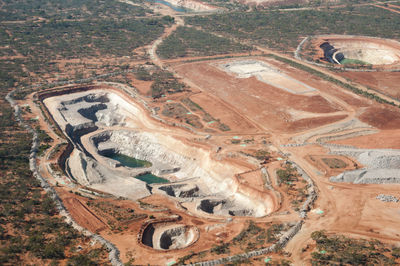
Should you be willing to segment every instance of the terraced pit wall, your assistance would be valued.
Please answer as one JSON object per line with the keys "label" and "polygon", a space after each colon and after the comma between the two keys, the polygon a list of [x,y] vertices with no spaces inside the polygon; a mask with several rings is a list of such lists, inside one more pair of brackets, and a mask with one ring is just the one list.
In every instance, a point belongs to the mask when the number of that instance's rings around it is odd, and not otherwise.
{"label": "terraced pit wall", "polygon": [[[182,218],[179,216],[175,216],[177,217],[167,217],[161,218],[154,220],[148,220],[143,223],[140,228],[137,237],[137,243],[141,246],[145,248],[152,248],[148,246],[144,244],[143,245],[142,238],[143,240],[143,235],[148,227],[149,226],[153,224],[166,223],[175,223],[181,220]],[[161,250],[159,251],[163,251],[164,250]],[[165,251],[169,251],[167,250],[166,250]]]}
{"label": "terraced pit wall", "polygon": [[56,122],[44,103],[43,101],[47,98],[52,97],[58,96],[71,93],[80,92],[93,89],[96,89],[96,86],[88,86],[76,85],[78,86],[73,86],[55,89],[50,89],[38,92],[34,94],[33,98],[39,102],[39,107],[45,117],[49,121],[48,125],[49,124],[58,135],[66,140],[67,144],[63,150],[61,154],[57,160],[57,163],[64,172],[65,170],[65,165],[66,161],[72,153],[74,146],[70,140],[63,132],[63,131]]}
{"label": "terraced pit wall", "polygon": [[73,219],[71,215],[65,207],[62,202],[54,188],[50,186],[46,179],[42,177],[38,170],[37,161],[37,152],[39,145],[39,141],[37,132],[27,123],[22,119],[20,109],[12,97],[16,89],[7,94],[6,99],[14,109],[14,113],[16,121],[20,123],[22,127],[26,129],[32,136],[32,143],[31,150],[29,158],[29,165],[34,177],[39,181],[41,186],[44,190],[53,200],[60,215],[65,217],[65,222],[71,225],[74,229],[87,236],[90,236],[93,240],[97,241],[106,246],[106,247],[109,252],[109,260],[112,265],[118,266],[122,266],[123,264],[120,259],[120,253],[116,246],[99,235],[93,233],[87,230],[76,223]]}

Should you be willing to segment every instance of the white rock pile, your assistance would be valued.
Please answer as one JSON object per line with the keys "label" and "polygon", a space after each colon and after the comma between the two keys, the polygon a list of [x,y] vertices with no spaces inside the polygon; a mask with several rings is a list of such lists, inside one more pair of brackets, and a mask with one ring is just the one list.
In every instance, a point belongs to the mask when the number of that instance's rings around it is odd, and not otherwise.
{"label": "white rock pile", "polygon": [[380,194],[375,198],[384,202],[394,202],[396,203],[400,201],[399,199],[391,195]]}

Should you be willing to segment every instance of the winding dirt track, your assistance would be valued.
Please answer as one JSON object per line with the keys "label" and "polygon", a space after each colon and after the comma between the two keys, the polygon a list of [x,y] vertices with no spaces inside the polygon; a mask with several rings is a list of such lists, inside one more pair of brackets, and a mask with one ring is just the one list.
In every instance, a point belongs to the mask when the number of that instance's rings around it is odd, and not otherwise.
{"label": "winding dirt track", "polygon": [[88,229],[92,232],[98,232],[108,227],[107,223],[105,222],[99,217],[94,213],[84,204],[78,199],[73,197],[69,198],[67,198],[63,199],[63,203],[73,216],[76,221],[81,225]]}
{"label": "winding dirt track", "polygon": [[[400,14],[400,11],[395,9],[379,5],[375,4],[373,6],[387,10],[395,13]],[[392,6],[393,8],[393,5],[389,5],[387,6]]]}

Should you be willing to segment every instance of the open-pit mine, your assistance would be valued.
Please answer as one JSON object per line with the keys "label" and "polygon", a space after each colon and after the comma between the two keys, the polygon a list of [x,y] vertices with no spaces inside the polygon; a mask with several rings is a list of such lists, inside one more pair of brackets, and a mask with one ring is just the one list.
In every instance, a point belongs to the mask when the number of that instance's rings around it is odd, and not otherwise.
{"label": "open-pit mine", "polygon": [[400,265],[400,0],[381,1],[205,0],[0,0],[0,187],[0,265],[101,265],[124,266],[136,265],[199,266],[230,265]]}
{"label": "open-pit mine", "polygon": [[[55,140],[54,146],[39,159],[39,171],[55,188],[66,209],[78,224],[113,244],[120,253],[121,260],[126,261],[134,255],[137,264],[155,264],[199,262],[203,265],[213,265],[241,259],[259,258],[267,255],[280,258],[283,254],[275,252],[283,247],[295,262],[310,258],[310,253],[300,250],[310,244],[309,234],[317,230],[374,238],[392,244],[400,241],[398,226],[400,216],[398,203],[390,199],[399,199],[400,167],[400,146],[397,137],[400,132],[400,112],[398,107],[368,99],[304,70],[293,67],[271,57],[258,55],[224,59],[211,58],[197,61],[176,60],[168,65],[169,69],[190,86],[188,90],[154,99],[143,93],[152,81],[139,82],[136,87],[115,83],[98,82],[88,85],[67,86],[44,90],[31,95],[32,110],[44,121],[43,126]],[[334,47],[340,47],[345,57],[376,63],[368,49],[377,50],[370,44],[364,54],[349,52],[359,47],[357,42],[350,45],[340,39],[324,38]],[[388,59],[398,56],[387,52],[379,64],[396,64]],[[228,246],[231,254],[225,253]]]}

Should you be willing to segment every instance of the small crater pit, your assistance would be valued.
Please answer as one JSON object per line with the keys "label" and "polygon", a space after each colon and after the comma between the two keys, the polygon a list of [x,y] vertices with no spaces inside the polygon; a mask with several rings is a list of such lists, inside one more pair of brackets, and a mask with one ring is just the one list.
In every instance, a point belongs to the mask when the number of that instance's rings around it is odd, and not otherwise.
{"label": "small crater pit", "polygon": [[194,243],[199,237],[199,233],[196,227],[179,224],[154,223],[147,226],[143,232],[142,241],[143,244],[152,248],[159,250],[169,250],[182,249],[187,247]]}

